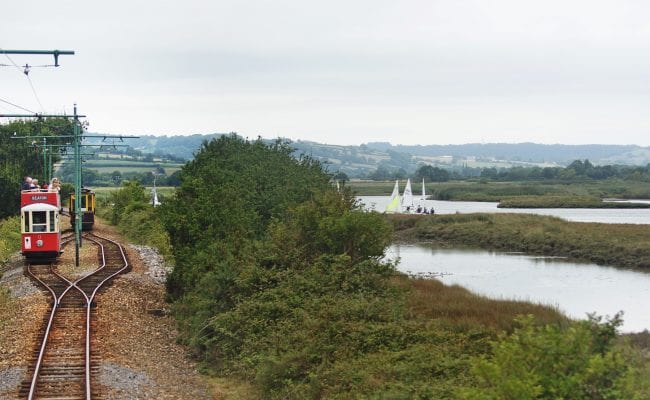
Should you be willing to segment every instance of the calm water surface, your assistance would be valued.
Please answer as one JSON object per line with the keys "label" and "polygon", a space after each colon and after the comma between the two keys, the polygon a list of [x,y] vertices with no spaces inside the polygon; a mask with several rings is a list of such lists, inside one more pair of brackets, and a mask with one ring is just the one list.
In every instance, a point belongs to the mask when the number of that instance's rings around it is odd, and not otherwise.
{"label": "calm water surface", "polygon": [[[473,213],[524,213],[555,216],[569,221],[582,222],[617,223],[644,224],[650,224],[650,209],[503,209],[497,208],[497,202],[465,202],[430,200],[421,200],[417,197],[414,201],[416,206],[421,205],[427,208],[434,207],[436,214]],[[367,209],[384,212],[389,201],[389,196],[357,196]],[[650,200],[642,200],[638,202],[649,202]]]}
{"label": "calm water surface", "polygon": [[635,332],[650,328],[650,314],[647,309],[650,302],[650,273],[646,273],[588,264],[571,263],[560,259],[528,256],[520,254],[498,253],[476,250],[460,250],[438,249],[424,245],[392,245],[387,253],[389,259],[401,258],[398,270],[411,274],[443,274],[436,278],[448,285],[458,284],[476,293],[495,298],[524,300],[556,306],[568,315],[575,318],[586,318],[586,313],[595,312],[600,315],[613,315],[620,310],[624,311],[624,324],[621,330],[625,332]]}

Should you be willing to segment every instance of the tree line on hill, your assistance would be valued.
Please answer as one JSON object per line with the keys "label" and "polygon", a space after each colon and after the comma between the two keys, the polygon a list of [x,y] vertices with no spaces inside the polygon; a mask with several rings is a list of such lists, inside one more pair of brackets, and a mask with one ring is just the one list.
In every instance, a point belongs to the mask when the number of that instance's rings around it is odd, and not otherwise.
{"label": "tree line on hill", "polygon": [[603,180],[613,178],[634,181],[650,182],[650,164],[643,166],[609,165],[593,165],[588,159],[574,161],[566,167],[522,167],[518,166],[509,168],[464,168],[460,170],[449,170],[430,165],[421,165],[415,172],[410,174],[404,169],[391,170],[381,167],[369,175],[368,179],[380,181],[412,178],[418,180],[424,179],[429,182],[443,182],[451,180],[463,180],[477,178],[494,181],[565,181],[588,180]]}
{"label": "tree line on hill", "polygon": [[[180,183],[180,171],[176,171],[170,175],[166,175],[166,171],[159,163],[147,164],[143,164],[143,166],[150,166],[152,170],[144,172],[115,170],[111,172],[99,172],[91,168],[82,168],[82,181],[85,186],[92,187],[121,186],[124,181],[136,181],[143,185],[152,186],[155,180],[156,186],[178,186]],[[74,165],[70,163],[66,163],[56,172],[64,182],[74,182]]]}

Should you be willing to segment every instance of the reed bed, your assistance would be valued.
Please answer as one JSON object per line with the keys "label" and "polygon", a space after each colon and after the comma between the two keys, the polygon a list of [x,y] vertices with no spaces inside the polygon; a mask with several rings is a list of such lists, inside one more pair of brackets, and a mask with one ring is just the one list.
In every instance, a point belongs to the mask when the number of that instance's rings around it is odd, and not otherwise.
{"label": "reed bed", "polygon": [[478,213],[424,216],[388,216],[396,228],[396,238],[410,241],[417,240],[447,246],[460,246],[505,251],[515,251],[538,255],[567,257],[572,259],[619,267],[646,269],[650,268],[650,232],[645,225],[588,223],[569,222],[555,217],[525,214],[490,214]]}

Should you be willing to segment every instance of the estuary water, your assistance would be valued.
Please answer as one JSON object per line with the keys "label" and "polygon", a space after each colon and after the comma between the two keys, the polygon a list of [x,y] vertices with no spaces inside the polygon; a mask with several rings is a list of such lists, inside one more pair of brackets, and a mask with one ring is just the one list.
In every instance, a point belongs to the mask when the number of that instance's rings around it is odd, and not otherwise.
{"label": "estuary water", "polygon": [[[437,200],[424,200],[414,199],[415,206],[420,205],[429,209],[433,206],[436,214],[473,213],[524,213],[555,216],[569,221],[580,222],[644,224],[650,224],[650,208],[642,209],[567,209],[563,208],[549,209],[505,209],[497,208],[498,203],[494,202],[441,201]],[[390,199],[389,196],[358,196],[357,198],[364,204],[366,209],[384,212]],[[649,202],[650,200],[641,200],[637,202]]]}
{"label": "estuary water", "polygon": [[555,306],[571,317],[585,319],[588,312],[612,316],[619,311],[624,311],[622,332],[635,332],[650,329],[650,314],[647,306],[650,302],[650,273],[620,269],[592,264],[573,263],[562,259],[530,256],[510,253],[499,253],[477,250],[440,249],[424,245],[395,245],[391,246],[387,252],[387,259],[400,259],[398,270],[412,275],[433,276],[448,285],[460,285],[474,292],[491,298],[523,300]]}

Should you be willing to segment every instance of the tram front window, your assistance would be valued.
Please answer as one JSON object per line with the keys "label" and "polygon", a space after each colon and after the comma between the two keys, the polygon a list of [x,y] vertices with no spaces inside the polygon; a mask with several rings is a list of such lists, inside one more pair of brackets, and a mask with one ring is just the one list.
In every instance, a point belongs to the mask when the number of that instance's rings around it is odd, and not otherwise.
{"label": "tram front window", "polygon": [[46,211],[33,211],[32,214],[32,232],[47,232],[47,215]]}

